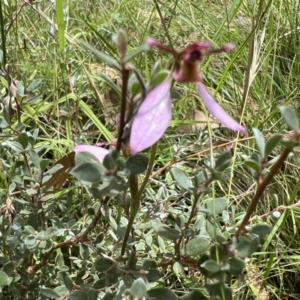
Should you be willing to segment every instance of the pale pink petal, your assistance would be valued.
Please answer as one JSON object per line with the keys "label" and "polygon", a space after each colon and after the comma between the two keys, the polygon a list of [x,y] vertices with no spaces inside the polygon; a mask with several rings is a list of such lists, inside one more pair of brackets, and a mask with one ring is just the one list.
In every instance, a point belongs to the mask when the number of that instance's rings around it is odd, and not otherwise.
{"label": "pale pink petal", "polygon": [[102,163],[104,158],[109,152],[110,151],[104,148],[90,145],[78,145],[73,148],[73,151],[77,153],[78,152],[88,152],[92,154]]}
{"label": "pale pink petal", "polygon": [[239,131],[243,133],[243,134],[247,136],[248,134],[245,128],[236,121],[231,117],[225,111],[213,98],[210,94],[205,87],[202,82],[196,82],[199,94],[203,101],[207,109],[210,113],[213,116],[225,126],[230,129],[235,131]]}
{"label": "pale pink petal", "polygon": [[236,46],[232,43],[227,43],[229,44],[226,44],[221,48],[226,52],[232,51],[235,47]]}
{"label": "pale pink petal", "polygon": [[151,38],[147,38],[146,41],[147,44],[153,47],[155,47],[159,49],[163,50],[170,53],[174,56],[178,55],[177,54],[177,52],[173,49],[165,46],[156,41],[155,39]]}
{"label": "pale pink petal", "polygon": [[162,137],[168,126],[172,117],[171,96],[170,92],[172,79],[169,77],[149,93],[146,98],[140,106],[135,116],[132,124],[130,138],[130,142],[131,154],[135,154],[142,151],[147,148],[151,146],[155,143]]}

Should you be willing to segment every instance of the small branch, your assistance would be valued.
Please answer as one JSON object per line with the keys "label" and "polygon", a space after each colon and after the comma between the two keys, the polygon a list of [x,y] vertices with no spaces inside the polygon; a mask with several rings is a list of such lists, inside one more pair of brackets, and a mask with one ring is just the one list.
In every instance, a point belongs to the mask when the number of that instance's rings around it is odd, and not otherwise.
{"label": "small branch", "polygon": [[137,213],[139,209],[140,203],[140,198],[138,198],[138,183],[137,176],[130,176],[129,178],[129,182],[131,198],[131,204],[130,215],[125,235],[123,241],[121,251],[121,256],[123,256],[125,252],[128,241],[129,236]]}
{"label": "small branch", "polygon": [[[189,218],[185,225],[184,229],[181,236],[180,237],[176,242],[175,245],[175,254],[177,255],[177,259],[181,259],[181,257],[180,246],[184,236],[184,231],[187,230],[190,225],[192,220],[195,216],[197,212],[198,208],[198,204],[200,196],[203,193],[201,192],[199,193],[195,193],[194,198],[194,200],[191,213],[190,214]],[[214,179],[210,178],[203,184],[204,187],[208,187],[213,180]]]}
{"label": "small branch", "polygon": [[170,47],[173,48],[172,40],[169,34],[168,29],[166,25],[165,21],[163,17],[159,6],[157,0],[154,0],[155,6],[160,18],[162,24],[168,40]]}
{"label": "small branch", "polygon": [[54,251],[61,248],[70,246],[74,244],[77,244],[84,241],[87,237],[90,232],[94,229],[102,215],[102,206],[107,203],[109,198],[106,198],[103,204],[101,205],[94,218],[90,224],[85,231],[78,234],[74,237],[71,239],[52,246],[51,250],[46,253],[45,254],[43,258],[41,263],[33,266],[30,266],[27,270],[27,272],[31,275],[35,274],[39,269],[46,265],[50,257]]}
{"label": "small branch", "polygon": [[130,72],[123,64],[122,69],[122,95],[120,113],[120,121],[118,134],[117,141],[116,150],[119,152],[121,149],[123,132],[125,124],[125,120],[127,101],[127,87],[128,89],[129,72]]}
{"label": "small branch", "polygon": [[269,173],[263,181],[258,185],[256,193],[249,206],[246,214],[244,218],[240,224],[237,231],[235,235],[237,237],[245,230],[245,226],[247,225],[250,219],[252,214],[255,210],[258,203],[264,191],[271,181],[275,175],[284,163],[292,149],[287,149],[284,150],[284,151],[276,162],[272,167]]}

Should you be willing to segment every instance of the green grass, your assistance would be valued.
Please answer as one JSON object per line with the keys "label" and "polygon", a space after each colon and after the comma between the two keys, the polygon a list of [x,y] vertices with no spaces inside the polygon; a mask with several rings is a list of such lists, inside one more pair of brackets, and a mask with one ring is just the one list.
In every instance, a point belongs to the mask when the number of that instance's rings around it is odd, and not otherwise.
{"label": "green grass", "polygon": [[[206,84],[225,109],[247,127],[251,137],[225,144],[235,138],[235,134],[223,128],[212,130],[212,145],[223,145],[233,150],[236,157],[235,166],[228,183],[215,183],[214,192],[217,197],[227,196],[230,201],[230,207],[236,214],[244,212],[255,191],[254,181],[249,171],[243,164],[242,155],[249,155],[256,148],[251,128],[256,127],[266,135],[288,131],[283,127],[278,107],[283,104],[292,105],[299,114],[300,77],[299,0],[248,1],[236,0],[219,1],[162,1],[158,3],[164,17],[165,27],[161,22],[154,2],[133,0],[117,1],[69,1],[56,1],[56,6],[46,1],[26,5],[20,12],[2,43],[2,68],[5,60],[11,65],[11,76],[25,88],[24,97],[16,96],[22,108],[21,120],[29,130],[39,129],[38,145],[50,147],[47,151],[57,159],[70,151],[74,144],[87,142],[92,144],[98,141],[110,141],[115,137],[114,119],[118,106],[107,93],[112,87],[110,82],[92,71],[102,69],[110,76],[111,72],[84,47],[81,41],[86,41],[101,51],[117,58],[118,54],[111,40],[111,35],[121,28],[128,32],[129,52],[134,51],[149,35],[168,45],[168,35],[175,49],[179,49],[196,40],[209,40],[217,47],[232,41],[237,47],[233,53],[209,57],[201,64]],[[299,177],[299,156],[297,151],[289,160],[266,191],[260,202],[255,215],[273,226],[273,231],[266,239],[260,250],[248,263],[245,281],[235,286],[234,299],[300,299],[300,278],[299,267],[300,261],[298,229],[300,225],[300,208],[292,205],[298,201]],[[183,136],[177,132],[183,118],[193,109],[204,109],[200,99],[196,97],[193,84],[174,88],[181,94],[181,99],[174,100],[173,122],[166,135],[158,145],[158,166],[162,167],[176,158],[182,159],[181,167],[190,173],[218,150],[211,147],[208,138],[197,133]],[[155,60],[160,58],[165,66],[168,62],[167,57],[156,51],[150,51],[133,60],[135,65],[146,79]],[[165,280],[169,279],[173,290],[182,293],[181,287],[195,286],[196,278],[182,284],[183,278],[176,277],[170,270],[166,270]],[[20,2],[6,4],[2,3],[2,21],[7,27],[20,7]],[[168,185],[168,175],[157,174],[148,192],[154,194],[163,187],[159,180]],[[278,220],[264,214],[285,205]],[[37,79],[43,80],[34,90],[28,91],[29,84]],[[198,152],[202,154],[189,159],[187,156]],[[25,39],[28,49],[23,49]],[[15,126],[18,120],[14,117]]]}

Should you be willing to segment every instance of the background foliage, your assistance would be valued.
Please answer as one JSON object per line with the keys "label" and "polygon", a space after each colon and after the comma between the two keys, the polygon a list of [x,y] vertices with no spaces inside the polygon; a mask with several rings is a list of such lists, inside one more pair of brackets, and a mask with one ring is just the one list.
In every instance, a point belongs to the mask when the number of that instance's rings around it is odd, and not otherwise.
{"label": "background foliage", "polygon": [[[122,299],[122,293],[129,299],[147,297],[157,299],[201,299],[197,291],[209,296],[204,288],[208,278],[214,282],[210,273],[203,277],[203,265],[209,256],[211,265],[206,266],[210,272],[221,265],[223,252],[216,242],[227,240],[243,217],[256,191],[255,160],[261,152],[261,134],[250,129],[257,128],[267,140],[279,132],[285,141],[294,134],[282,121],[278,106],[291,105],[298,114],[299,78],[299,46],[298,35],[299,1],[172,1],[58,1],[1,1],[1,83],[2,109],[0,121],[1,134],[0,163],[1,226],[0,247],[0,275],[1,299]],[[214,123],[208,126],[202,111],[203,107],[191,86],[175,86],[173,93],[173,121],[167,133],[158,145],[153,169],[134,224],[134,239],[130,239],[125,256],[119,256],[128,220],[130,195],[125,193],[100,201],[74,177],[67,177],[64,171],[74,164],[73,145],[85,143],[111,142],[116,135],[115,117],[121,93],[119,72],[96,58],[82,40],[117,60],[119,54],[110,36],[122,27],[128,34],[129,52],[134,52],[149,35],[165,44],[171,38],[174,48],[179,49],[196,40],[211,40],[216,47],[232,41],[236,46],[235,53],[206,58],[202,65],[206,85],[226,110],[237,119],[241,119],[249,131],[250,137],[236,139],[236,135]],[[232,279],[224,279],[233,292],[234,299],[299,299],[299,243],[297,236],[299,225],[298,191],[300,182],[298,149],[294,148],[264,193],[250,222],[255,227],[264,223],[271,226],[271,231],[260,226],[256,246],[249,253],[237,255],[242,258],[252,255],[235,273],[231,270]],[[185,232],[186,249],[182,249],[183,258],[174,260],[174,244],[191,214],[193,194],[190,189],[194,174],[205,174],[221,153],[230,153],[233,158],[231,167],[223,169],[227,181],[214,181],[210,193],[200,199],[201,212],[190,227],[195,231]],[[152,67],[158,58],[165,67],[169,60],[162,53],[151,50],[136,57],[132,62],[140,71],[145,80],[149,81]],[[282,144],[268,153],[267,160],[271,161],[284,151]],[[232,299],[223,290],[221,299]],[[94,225],[93,221],[97,216],[101,219]],[[144,174],[138,178],[142,182]]]}

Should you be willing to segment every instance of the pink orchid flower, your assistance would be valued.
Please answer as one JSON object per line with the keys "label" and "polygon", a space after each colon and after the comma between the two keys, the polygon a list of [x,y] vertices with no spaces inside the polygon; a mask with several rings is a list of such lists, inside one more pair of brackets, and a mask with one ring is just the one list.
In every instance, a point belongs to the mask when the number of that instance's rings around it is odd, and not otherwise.
{"label": "pink orchid flower", "polygon": [[186,47],[182,52],[177,52],[173,49],[164,46],[160,44],[152,38],[148,38],[147,43],[152,46],[168,52],[173,55],[177,64],[173,73],[173,77],[176,81],[184,83],[189,82],[195,82],[200,96],[209,112],[213,116],[225,126],[232,130],[241,132],[245,135],[247,135],[246,129],[227,114],[221,106],[214,100],[205,87],[202,82],[204,77],[198,68],[199,63],[203,60],[204,56],[222,52],[228,52],[234,49],[234,44],[229,43],[218,49],[210,49],[211,43],[209,42],[195,43]]}
{"label": "pink orchid flower", "polygon": [[107,144],[112,145],[110,146],[115,147],[116,145],[116,139],[109,143],[97,143],[96,146],[90,145],[78,145],[72,148],[75,153],[82,152],[88,152],[95,156],[98,160],[101,164],[102,163],[104,158],[109,152],[109,150],[102,147],[100,146],[103,146]]}

